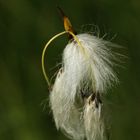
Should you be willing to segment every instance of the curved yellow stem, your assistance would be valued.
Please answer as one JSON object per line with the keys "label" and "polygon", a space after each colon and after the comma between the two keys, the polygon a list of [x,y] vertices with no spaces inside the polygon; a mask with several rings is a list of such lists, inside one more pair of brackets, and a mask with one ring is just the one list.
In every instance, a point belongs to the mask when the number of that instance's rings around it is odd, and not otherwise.
{"label": "curved yellow stem", "polygon": [[83,48],[79,40],[75,34],[73,32],[69,31],[64,31],[62,32],[57,34],[50,39],[45,46],[42,53],[42,60],[41,58],[42,68],[43,74],[49,87],[50,87],[50,82],[48,77],[46,73],[44,62],[45,54],[47,48],[52,41],[58,37],[62,35],[67,33],[72,35],[74,39],[77,43],[79,47]]}

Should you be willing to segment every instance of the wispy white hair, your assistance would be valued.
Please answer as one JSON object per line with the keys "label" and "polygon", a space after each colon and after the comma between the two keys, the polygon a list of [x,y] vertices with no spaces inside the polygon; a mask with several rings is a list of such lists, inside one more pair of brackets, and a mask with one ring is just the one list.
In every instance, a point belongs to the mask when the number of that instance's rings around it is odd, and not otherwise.
{"label": "wispy white hair", "polygon": [[[102,115],[104,111],[103,107],[105,103],[100,101],[100,100],[109,87],[111,87],[114,83],[119,82],[113,69],[116,60],[115,53],[112,52],[112,47],[116,45],[102,39],[89,34],[80,34],[76,36],[81,44],[82,48],[78,44],[74,39],[69,42],[65,48],[63,54],[62,68],[59,71],[57,75],[52,89],[50,95],[50,104],[53,114],[55,122],[57,129],[61,129],[69,138],[76,140],[84,140],[85,138],[88,140],[106,140],[107,138],[105,134],[105,129],[104,116]],[[100,95],[99,99],[96,97],[97,93]],[[93,98],[94,94],[96,96]]]}

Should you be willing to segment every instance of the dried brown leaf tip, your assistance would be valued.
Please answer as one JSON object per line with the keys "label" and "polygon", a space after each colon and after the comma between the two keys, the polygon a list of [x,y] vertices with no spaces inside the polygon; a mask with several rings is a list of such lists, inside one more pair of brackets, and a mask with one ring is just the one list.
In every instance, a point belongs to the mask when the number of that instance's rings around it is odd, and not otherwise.
{"label": "dried brown leaf tip", "polygon": [[[62,17],[65,31],[69,31],[76,35],[77,34],[73,28],[73,27],[69,19],[61,8],[59,6],[57,7]],[[69,39],[71,39],[73,38],[73,36],[69,34],[68,38],[69,36]]]}

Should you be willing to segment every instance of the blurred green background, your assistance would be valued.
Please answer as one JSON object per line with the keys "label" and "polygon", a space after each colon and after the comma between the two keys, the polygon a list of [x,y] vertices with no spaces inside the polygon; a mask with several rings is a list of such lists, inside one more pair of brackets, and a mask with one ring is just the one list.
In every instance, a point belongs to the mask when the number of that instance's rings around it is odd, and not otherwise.
{"label": "blurred green background", "polygon": [[[57,33],[63,31],[63,26],[61,18],[56,8],[59,4],[69,16],[76,30],[79,32],[82,26],[86,24],[95,24],[99,26],[101,30],[101,34],[108,33],[108,37],[110,38],[116,34],[118,35],[113,41],[126,47],[129,58],[126,61],[123,68],[118,71],[118,75],[121,82],[115,89],[111,90],[109,95],[112,120],[113,124],[112,130],[112,140],[136,140],[140,139],[140,34],[140,0],[87,0],[83,1],[79,0],[73,0],[69,1],[63,0],[59,1],[39,0],[0,0],[0,140],[67,140],[67,138],[61,133],[56,130],[55,126],[49,106],[48,97],[49,95],[47,85],[42,73],[41,64],[41,54],[44,46],[48,39]],[[54,42],[48,50],[47,55],[47,60],[46,64],[47,70],[50,74],[50,78],[57,69],[53,67],[61,60],[61,53],[67,41],[67,37],[62,37]]]}

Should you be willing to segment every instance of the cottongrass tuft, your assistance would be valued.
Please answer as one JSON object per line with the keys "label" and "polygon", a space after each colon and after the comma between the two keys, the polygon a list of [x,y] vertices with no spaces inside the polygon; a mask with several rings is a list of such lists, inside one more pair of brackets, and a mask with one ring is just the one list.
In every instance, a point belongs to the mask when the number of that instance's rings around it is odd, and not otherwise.
{"label": "cottongrass tuft", "polygon": [[[103,96],[107,93],[107,89],[111,87],[114,83],[118,83],[118,79],[115,72],[114,72],[113,68],[116,64],[117,56],[118,54],[114,53],[111,49],[117,46],[111,42],[105,41],[101,38],[85,33],[86,34],[72,35],[74,38],[68,43],[63,52],[62,65],[57,75],[53,86],[50,92],[50,105],[53,115],[55,123],[57,128],[63,131],[65,135],[74,140],[107,140],[105,118],[104,114],[106,103],[102,101]],[[71,32],[67,32],[71,34]]]}

